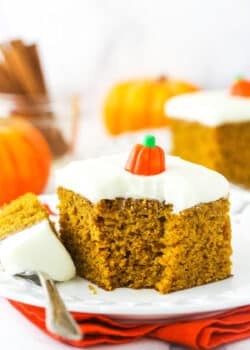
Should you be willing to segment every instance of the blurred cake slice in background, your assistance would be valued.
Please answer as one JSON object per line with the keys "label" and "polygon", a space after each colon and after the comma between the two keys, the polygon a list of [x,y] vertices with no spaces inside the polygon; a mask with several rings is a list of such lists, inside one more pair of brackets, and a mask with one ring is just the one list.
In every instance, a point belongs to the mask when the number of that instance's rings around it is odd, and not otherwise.
{"label": "blurred cake slice in background", "polygon": [[211,90],[192,93],[174,97],[167,102],[165,107],[166,115],[171,118],[170,127],[172,134],[172,154],[179,156],[189,161],[204,165],[221,173],[230,181],[234,183],[245,187],[250,188],[250,121],[250,81],[240,79],[233,84],[230,90]]}

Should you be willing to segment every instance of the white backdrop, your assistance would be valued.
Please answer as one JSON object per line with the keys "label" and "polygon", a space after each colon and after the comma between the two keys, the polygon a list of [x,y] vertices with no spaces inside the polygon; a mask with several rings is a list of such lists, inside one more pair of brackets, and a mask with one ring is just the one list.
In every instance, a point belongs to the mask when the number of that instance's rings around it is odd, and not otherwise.
{"label": "white backdrop", "polygon": [[96,102],[111,83],[119,79],[136,76],[167,74],[190,79],[204,86],[225,86],[240,72],[250,77],[250,0],[82,0],[0,0],[0,41],[16,36],[38,41],[41,47],[52,91],[78,89],[88,93]]}

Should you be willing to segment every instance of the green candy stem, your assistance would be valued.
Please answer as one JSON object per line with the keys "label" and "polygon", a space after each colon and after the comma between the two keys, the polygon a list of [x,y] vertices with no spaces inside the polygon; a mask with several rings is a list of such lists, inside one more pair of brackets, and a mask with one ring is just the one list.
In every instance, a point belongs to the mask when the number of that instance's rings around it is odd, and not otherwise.
{"label": "green candy stem", "polygon": [[245,79],[244,78],[244,76],[240,74],[237,76],[236,76],[235,80],[238,81]]}
{"label": "green candy stem", "polygon": [[156,141],[155,136],[151,135],[146,135],[143,142],[143,145],[147,147],[151,147],[152,148],[156,146]]}

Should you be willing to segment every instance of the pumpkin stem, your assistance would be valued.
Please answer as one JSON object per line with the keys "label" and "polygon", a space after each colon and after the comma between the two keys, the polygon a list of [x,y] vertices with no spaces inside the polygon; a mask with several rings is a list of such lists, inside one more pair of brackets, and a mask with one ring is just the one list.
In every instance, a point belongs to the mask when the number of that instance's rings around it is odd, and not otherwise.
{"label": "pumpkin stem", "polygon": [[158,82],[163,82],[168,80],[168,77],[163,75],[161,75],[155,80]]}
{"label": "pumpkin stem", "polygon": [[240,74],[235,77],[235,81],[239,81],[244,79],[244,76],[241,74]]}
{"label": "pumpkin stem", "polygon": [[156,146],[156,141],[155,136],[151,135],[146,135],[143,142],[143,145],[147,147],[151,147],[152,148]]}

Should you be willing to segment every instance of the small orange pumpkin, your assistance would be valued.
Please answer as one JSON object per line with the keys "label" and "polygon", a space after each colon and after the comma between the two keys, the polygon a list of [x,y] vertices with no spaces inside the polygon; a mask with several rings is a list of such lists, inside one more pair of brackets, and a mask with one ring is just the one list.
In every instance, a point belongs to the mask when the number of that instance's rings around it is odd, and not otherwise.
{"label": "small orange pumpkin", "polygon": [[244,78],[238,78],[231,87],[230,91],[231,95],[235,96],[246,97],[250,98],[250,80],[242,79]]}
{"label": "small orange pumpkin", "polygon": [[0,197],[0,205],[4,204],[26,192],[32,192],[39,195],[43,190],[47,182],[51,164],[51,153],[48,144],[40,132],[29,123],[25,121],[15,118],[10,119],[0,119]]}
{"label": "small orange pumpkin", "polygon": [[140,175],[149,176],[156,175],[161,173],[166,170],[165,163],[165,154],[162,148],[156,145],[155,137],[151,135],[146,135],[143,144],[136,144],[133,148],[130,154],[124,169],[136,175]]}
{"label": "small orange pumpkin", "polygon": [[164,106],[167,99],[176,95],[189,92],[198,91],[197,87],[188,83],[181,81],[169,79],[163,77],[155,80],[144,80],[123,82],[113,87],[107,96],[104,103],[104,122],[109,133],[113,135],[119,134],[123,132],[134,131],[147,128],[156,128],[168,125],[168,120],[164,112]]}

